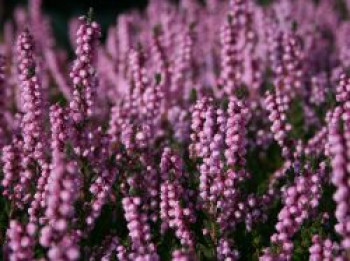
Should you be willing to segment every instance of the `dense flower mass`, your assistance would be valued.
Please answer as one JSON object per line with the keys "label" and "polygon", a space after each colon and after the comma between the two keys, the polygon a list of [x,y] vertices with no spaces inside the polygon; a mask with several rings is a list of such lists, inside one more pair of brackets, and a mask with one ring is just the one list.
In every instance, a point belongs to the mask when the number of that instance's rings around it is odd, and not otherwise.
{"label": "dense flower mass", "polygon": [[19,6],[14,10],[13,18],[0,25],[0,98],[0,232],[1,260],[19,261],[46,260],[194,261],[199,260],[249,260],[272,261],[307,260],[350,261],[350,54],[349,27],[350,1],[314,0],[286,0],[266,1],[244,0],[150,0],[146,9],[120,14],[113,25],[101,27],[90,10],[87,15],[68,21],[71,50],[61,48],[54,34],[51,18],[42,11],[42,0],[30,0],[27,7]]}

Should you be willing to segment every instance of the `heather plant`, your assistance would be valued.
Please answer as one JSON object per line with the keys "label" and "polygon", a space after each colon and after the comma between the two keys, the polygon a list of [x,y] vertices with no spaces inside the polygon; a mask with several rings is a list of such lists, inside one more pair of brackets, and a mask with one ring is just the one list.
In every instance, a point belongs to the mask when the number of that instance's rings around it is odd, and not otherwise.
{"label": "heather plant", "polygon": [[61,48],[52,26],[53,18],[42,12],[42,0],[29,0],[27,6],[17,6],[11,19],[1,25],[0,60],[0,240],[2,260],[90,260],[150,261],[241,260],[278,261],[299,260],[350,261],[350,97],[348,0],[339,5],[330,0],[287,0],[269,1],[235,0],[178,1],[150,0],[145,10],[132,10],[117,17],[115,23],[106,28],[95,19],[93,10],[67,21],[70,48]]}

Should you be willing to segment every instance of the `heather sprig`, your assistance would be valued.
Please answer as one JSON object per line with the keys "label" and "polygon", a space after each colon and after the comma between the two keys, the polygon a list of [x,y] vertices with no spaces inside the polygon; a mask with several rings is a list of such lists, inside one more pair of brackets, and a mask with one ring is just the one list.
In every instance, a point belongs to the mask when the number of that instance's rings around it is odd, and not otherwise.
{"label": "heather sprig", "polygon": [[33,37],[27,28],[18,36],[16,49],[18,58],[17,59],[18,74],[21,90],[21,99],[23,103],[23,116],[21,119],[21,123],[23,143],[23,151],[22,166],[24,173],[20,178],[21,187],[20,189],[23,194],[22,198],[24,202],[28,202],[31,197],[30,188],[32,179],[37,180],[39,174],[34,171],[38,166],[42,167],[46,164],[45,153],[45,139],[43,139],[44,130],[43,125],[44,118],[43,105],[43,92],[40,80],[38,75],[35,58],[34,43]]}
{"label": "heather sprig", "polygon": [[72,52],[60,44],[66,40],[58,38],[56,27],[61,20],[43,11],[51,5],[41,0],[30,0],[27,7],[15,7],[12,18],[6,12],[0,38],[0,241],[3,260],[153,260],[249,260],[284,261],[298,259],[346,261],[350,256],[349,211],[349,195],[350,93],[348,40],[349,20],[346,8],[327,0],[317,1],[291,0],[269,1],[239,0],[184,0],[179,2],[160,0],[148,1],[143,10],[132,10],[119,14],[114,23],[107,26],[105,13],[98,13],[95,20],[90,9],[87,15],[67,21]]}

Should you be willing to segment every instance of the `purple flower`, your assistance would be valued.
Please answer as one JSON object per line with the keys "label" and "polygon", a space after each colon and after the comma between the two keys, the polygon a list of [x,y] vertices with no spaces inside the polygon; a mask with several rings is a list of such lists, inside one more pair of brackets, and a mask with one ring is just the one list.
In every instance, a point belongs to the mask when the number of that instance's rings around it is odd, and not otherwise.
{"label": "purple flower", "polygon": [[[342,247],[346,250],[350,250],[350,233],[349,229],[350,215],[349,201],[348,198],[350,194],[350,186],[348,176],[349,170],[348,163],[349,159],[348,150],[350,128],[349,130],[350,118],[349,108],[346,102],[344,111],[341,107],[336,107],[328,123],[329,132],[328,136],[329,142],[329,148],[331,161],[333,172],[331,178],[332,183],[336,187],[336,191],[333,197],[337,205],[335,215],[337,222],[335,226],[335,230],[341,237]],[[340,128],[341,120],[343,120],[343,130]]]}
{"label": "purple flower", "polygon": [[19,222],[15,220],[11,220],[9,226],[7,230],[7,238],[8,240],[7,245],[9,249],[8,256],[9,260],[34,260],[34,243],[33,232],[35,232],[35,227],[28,225],[27,227],[23,227]]}
{"label": "purple flower", "polygon": [[23,115],[21,122],[23,141],[23,153],[22,166],[24,171],[20,181],[22,187],[21,189],[24,197],[23,200],[28,201],[31,196],[29,193],[29,186],[32,179],[36,180],[39,173],[34,173],[32,165],[38,164],[44,166],[46,161],[44,151],[45,142],[43,124],[43,102],[42,89],[38,76],[36,67],[33,37],[27,29],[18,36],[16,49],[17,51],[17,59],[18,75],[21,88],[21,97],[23,104]]}
{"label": "purple flower", "polygon": [[122,201],[123,208],[125,213],[125,217],[127,224],[132,245],[132,253],[128,256],[132,260],[143,260],[145,259],[155,261],[160,260],[156,252],[156,246],[152,243],[151,238],[150,228],[147,222],[147,215],[143,214],[141,208],[141,199],[138,197],[125,197]]}
{"label": "purple flower", "polygon": [[77,57],[74,62],[70,76],[74,86],[73,97],[70,106],[72,113],[73,120],[77,123],[81,123],[85,117],[90,117],[93,113],[92,109],[94,96],[95,95],[97,82],[95,68],[94,68],[96,57],[96,47],[100,34],[100,26],[95,22],[90,22],[88,18],[84,17],[80,17],[80,25],[77,32],[76,46],[75,53]]}

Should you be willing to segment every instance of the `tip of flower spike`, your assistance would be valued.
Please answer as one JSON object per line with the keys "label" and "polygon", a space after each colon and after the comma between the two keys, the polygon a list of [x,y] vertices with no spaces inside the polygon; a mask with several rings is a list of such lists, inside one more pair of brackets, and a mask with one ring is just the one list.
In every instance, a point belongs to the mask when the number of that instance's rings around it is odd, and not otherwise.
{"label": "tip of flower spike", "polygon": [[91,7],[90,7],[87,14],[87,18],[86,16],[88,22],[91,23],[93,21],[94,17],[94,9]]}
{"label": "tip of flower spike", "polygon": [[19,34],[17,41],[17,49],[20,62],[18,63],[22,63],[26,65],[21,67],[25,67],[25,70],[20,70],[23,77],[27,78],[28,77],[33,77],[35,74],[35,62],[32,56],[33,56],[33,51],[35,46],[34,42],[33,37],[28,27],[25,27],[23,31]]}

